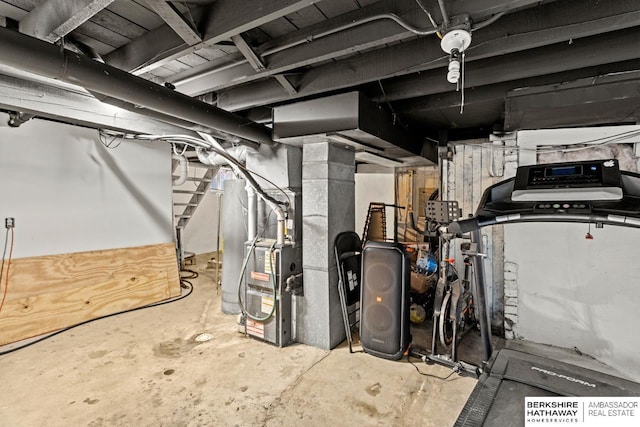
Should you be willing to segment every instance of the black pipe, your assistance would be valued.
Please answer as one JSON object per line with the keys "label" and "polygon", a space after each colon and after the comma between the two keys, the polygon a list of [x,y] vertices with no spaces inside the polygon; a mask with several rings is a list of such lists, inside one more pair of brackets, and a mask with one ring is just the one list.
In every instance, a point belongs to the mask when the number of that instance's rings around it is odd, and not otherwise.
{"label": "black pipe", "polygon": [[153,111],[215,129],[253,141],[273,146],[270,129],[243,117],[208,104],[108,65],[93,60],[65,49],[6,28],[0,28],[0,63],[18,69],[80,86],[90,91],[98,92],[117,99],[145,107]]}

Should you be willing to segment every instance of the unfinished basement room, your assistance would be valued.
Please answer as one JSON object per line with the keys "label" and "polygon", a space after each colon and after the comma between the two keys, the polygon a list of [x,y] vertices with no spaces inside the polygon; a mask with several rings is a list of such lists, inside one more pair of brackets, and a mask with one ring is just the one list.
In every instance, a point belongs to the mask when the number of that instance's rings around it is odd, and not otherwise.
{"label": "unfinished basement room", "polygon": [[624,427],[640,426],[640,335],[635,332],[640,296],[640,4],[635,0],[0,0],[0,427],[279,427],[318,426],[535,427],[539,426]]}

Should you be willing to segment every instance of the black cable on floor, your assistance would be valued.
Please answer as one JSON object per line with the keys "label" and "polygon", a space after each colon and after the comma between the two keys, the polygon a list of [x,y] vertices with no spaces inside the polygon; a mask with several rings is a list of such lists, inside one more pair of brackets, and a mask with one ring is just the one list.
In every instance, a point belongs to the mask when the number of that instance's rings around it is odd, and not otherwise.
{"label": "black cable on floor", "polygon": [[[4,351],[0,351],[0,356],[6,355],[33,345],[80,326],[96,321],[144,309],[150,308],[175,302],[183,299],[189,296],[193,291],[193,284],[188,280],[181,278],[180,285],[181,289],[186,289],[186,293],[177,297],[163,301],[135,308],[122,311],[91,319],[82,322],[53,332],[21,346]],[[194,271],[192,272],[197,275],[193,277],[197,277],[198,273]]]}
{"label": "black cable on floor", "polygon": [[181,275],[180,278],[183,279],[194,279],[198,277],[199,277],[199,273],[193,270],[189,269],[181,269],[180,272],[181,273],[183,272],[190,273],[190,275],[186,276]]}
{"label": "black cable on floor", "polygon": [[416,370],[420,375],[429,377],[444,381],[446,381],[456,372],[452,370],[446,377],[442,377],[435,375],[425,373],[419,370],[418,366],[412,361],[410,359],[410,354],[407,354],[407,360]]}

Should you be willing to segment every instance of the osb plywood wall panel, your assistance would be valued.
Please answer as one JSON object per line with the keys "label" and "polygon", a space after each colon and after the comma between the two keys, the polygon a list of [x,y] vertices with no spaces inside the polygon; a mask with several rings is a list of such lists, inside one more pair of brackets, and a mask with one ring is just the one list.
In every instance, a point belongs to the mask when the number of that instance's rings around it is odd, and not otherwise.
{"label": "osb plywood wall panel", "polygon": [[14,259],[11,263],[6,299],[0,315],[0,345],[13,342],[77,324],[87,320],[167,299],[181,294],[174,244],[159,244],[139,247]]}

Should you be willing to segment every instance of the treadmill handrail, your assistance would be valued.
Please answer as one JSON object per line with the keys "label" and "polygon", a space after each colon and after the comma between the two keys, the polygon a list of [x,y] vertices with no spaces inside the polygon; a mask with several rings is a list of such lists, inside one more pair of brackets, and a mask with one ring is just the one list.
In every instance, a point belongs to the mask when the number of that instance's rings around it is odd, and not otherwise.
{"label": "treadmill handrail", "polygon": [[617,215],[583,214],[549,213],[537,214],[516,214],[500,215],[492,217],[481,216],[453,222],[449,225],[449,231],[457,235],[463,234],[484,227],[499,224],[534,222],[563,222],[586,223],[597,223],[630,227],[635,228],[640,228],[640,219],[634,217]]}

